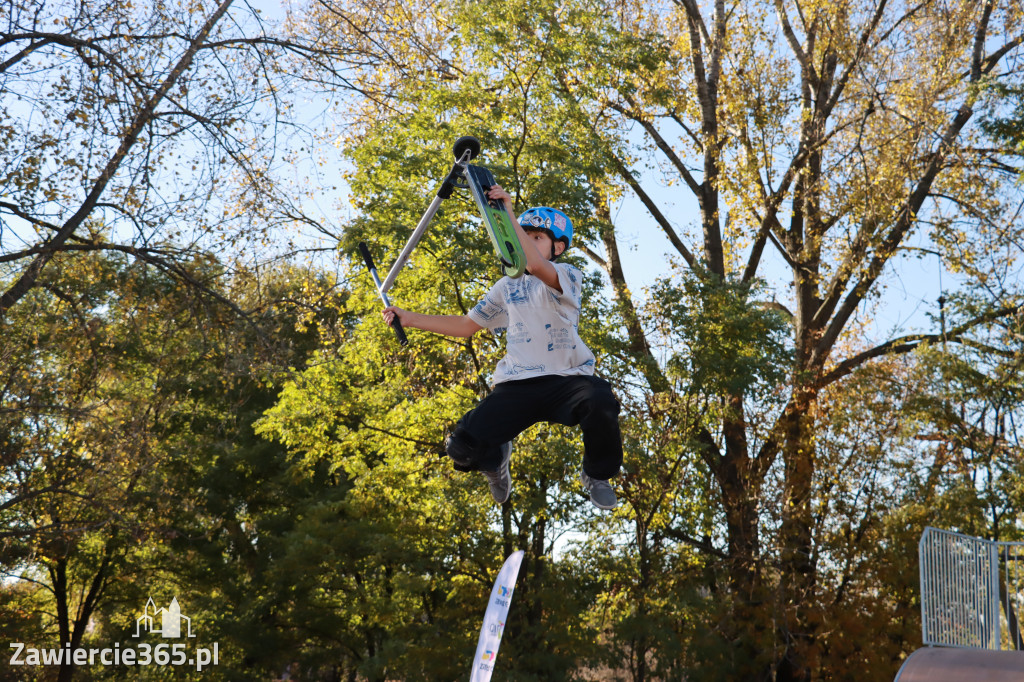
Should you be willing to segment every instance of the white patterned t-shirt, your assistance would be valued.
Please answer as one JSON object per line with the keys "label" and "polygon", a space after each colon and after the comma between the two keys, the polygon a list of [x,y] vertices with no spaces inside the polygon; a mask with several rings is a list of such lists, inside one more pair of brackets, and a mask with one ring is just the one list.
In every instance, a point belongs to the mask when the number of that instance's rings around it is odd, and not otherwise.
{"label": "white patterned t-shirt", "polygon": [[496,367],[493,379],[493,384],[545,375],[590,375],[594,373],[595,357],[578,335],[578,322],[582,298],[582,273],[570,264],[554,263],[562,292],[548,286],[537,277],[527,274],[515,279],[503,276],[468,314],[473,321],[495,333],[506,332],[506,354]]}

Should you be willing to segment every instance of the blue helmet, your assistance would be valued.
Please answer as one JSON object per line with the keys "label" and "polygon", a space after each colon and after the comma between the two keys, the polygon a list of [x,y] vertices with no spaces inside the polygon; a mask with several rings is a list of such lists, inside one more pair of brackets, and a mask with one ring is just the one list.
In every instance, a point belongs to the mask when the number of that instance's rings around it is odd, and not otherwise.
{"label": "blue helmet", "polygon": [[547,230],[555,241],[563,241],[567,250],[570,245],[573,234],[573,227],[571,221],[566,214],[559,210],[546,207],[532,207],[519,216],[518,221],[524,230]]}

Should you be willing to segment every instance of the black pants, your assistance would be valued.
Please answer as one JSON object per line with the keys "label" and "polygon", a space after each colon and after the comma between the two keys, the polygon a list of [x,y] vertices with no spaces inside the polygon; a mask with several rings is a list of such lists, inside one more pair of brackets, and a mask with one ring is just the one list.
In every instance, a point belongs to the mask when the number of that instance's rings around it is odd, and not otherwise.
{"label": "black pants", "polygon": [[606,480],[619,473],[623,457],[621,435],[618,422],[620,406],[607,381],[593,376],[545,376],[498,383],[489,395],[461,418],[447,444],[446,451],[460,471],[496,471],[501,464],[500,446],[534,424],[544,421],[582,428],[584,446],[583,469],[591,478]]}

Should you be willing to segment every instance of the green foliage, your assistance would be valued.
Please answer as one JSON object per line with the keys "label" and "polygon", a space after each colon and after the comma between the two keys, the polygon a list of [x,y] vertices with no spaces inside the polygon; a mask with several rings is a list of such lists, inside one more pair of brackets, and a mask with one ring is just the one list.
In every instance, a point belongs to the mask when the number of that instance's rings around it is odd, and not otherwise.
{"label": "green foliage", "polygon": [[764,283],[725,279],[701,269],[684,271],[673,278],[662,278],[651,290],[650,314],[658,321],[658,329],[669,338],[670,345],[675,351],[667,362],[667,370],[687,391],[713,396],[751,395],[760,398],[766,397],[793,374],[794,358],[788,341],[792,336],[788,313],[756,300],[765,293]]}
{"label": "green foliage", "polygon": [[[129,641],[136,617],[150,595],[165,604],[176,594],[209,643],[220,641],[226,670],[244,657],[257,638],[236,638],[246,627],[231,628],[233,619],[260,605],[244,587],[236,592],[236,579],[260,568],[254,558],[255,518],[276,530],[292,526],[290,508],[295,477],[287,471],[281,449],[255,437],[250,423],[275,400],[274,374],[290,364],[300,365],[319,334],[284,300],[318,284],[299,269],[284,268],[260,278],[265,288],[256,289],[243,272],[234,277],[240,289],[231,293],[253,313],[247,321],[234,316],[234,312],[199,299],[170,279],[138,262],[94,256],[59,264],[43,281],[5,321],[4,354],[11,359],[4,386],[4,524],[7,532],[3,554],[5,614],[20,614],[19,640],[39,647],[100,646]],[[195,262],[191,275],[200,279],[216,275],[216,263]],[[89,668],[76,675],[123,677],[129,670]],[[322,484],[313,495],[321,506],[338,495]],[[263,487],[277,477],[285,488]],[[240,608],[224,611],[224,600]],[[160,676],[158,667],[141,673]]]}
{"label": "green foliage", "polygon": [[1018,153],[1024,151],[1024,84],[1003,82],[994,80],[985,84],[986,103],[990,105],[982,121],[982,129],[1000,144],[1016,149]]}
{"label": "green foliage", "polygon": [[[910,505],[913,493],[892,486],[906,471],[912,440],[899,424],[907,394],[874,372],[791,409],[794,386],[813,394],[836,349],[811,352],[826,330],[829,277],[835,276],[840,294],[862,273],[905,192],[907,169],[864,174],[877,184],[842,169],[848,152],[828,150],[794,171],[802,184],[793,204],[789,252],[802,304],[790,315],[765,283],[741,271],[740,250],[761,231],[766,185],[776,185],[778,155],[813,114],[792,105],[806,89],[792,77],[800,70],[764,46],[782,42],[753,5],[738,9],[720,46],[732,61],[714,102],[691,72],[695,38],[713,26],[662,8],[512,1],[481,10],[468,2],[426,6],[399,2],[350,9],[345,16],[369,42],[379,35],[375,11],[415,38],[389,54],[390,64],[365,80],[381,97],[366,101],[344,142],[355,167],[349,178],[359,217],[348,226],[340,247],[348,255],[361,238],[370,242],[379,264],[393,261],[451,163],[449,145],[464,133],[483,140],[482,159],[522,207],[541,203],[565,209],[580,229],[577,243],[600,257],[619,227],[608,209],[653,149],[679,154],[664,165],[687,168],[685,183],[699,186],[707,261],[663,280],[649,292],[644,323],[631,326],[625,281],[604,261],[616,301],[602,300],[604,278],[592,280],[582,332],[615,382],[625,406],[627,465],[619,484],[624,507],[599,521],[579,513],[571,474],[574,457],[536,429],[520,438],[515,450],[513,508],[473,531],[493,534],[503,553],[529,546],[521,587],[502,654],[514,679],[561,677],[606,665],[624,675],[726,679],[766,674],[795,644],[784,632],[795,609],[821,640],[799,652],[818,672],[849,655],[875,675],[905,652],[913,628],[908,585],[898,567],[906,555],[906,536],[887,524],[889,511]],[[501,346],[487,336],[456,342],[414,332],[411,348],[401,352],[380,322],[376,297],[356,260],[349,310],[358,322],[326,374],[306,377],[310,390],[291,392],[267,423],[295,454],[370,480],[402,466],[390,453],[418,457],[440,446],[442,424],[450,424],[482,394]],[[390,295],[398,306],[435,314],[464,314],[498,274],[469,199],[458,193],[445,203]],[[536,572],[558,528],[584,532],[554,563],[585,602],[587,632],[569,632],[577,611],[546,612],[534,599],[542,579]],[[725,273],[713,274],[710,237],[724,212],[717,193],[733,205],[724,252]],[[871,164],[878,168],[897,152],[886,124],[872,118]],[[894,637],[883,655],[859,649],[857,621]],[[657,142],[636,142],[638,125],[648,131],[662,121],[681,123],[687,133]],[[551,646],[525,660],[519,643],[543,627]],[[814,59],[857,61],[844,37]],[[801,577],[787,560],[807,556],[808,594],[789,592]],[[575,668],[557,658],[567,640],[582,652]],[[671,391],[651,392],[660,371],[671,380]],[[794,471],[806,476],[807,491],[794,492]],[[776,226],[773,242],[788,240],[786,227]],[[666,349],[664,358],[645,357],[651,346]],[[859,340],[841,335],[844,353]],[[321,395],[337,396],[326,413]],[[788,500],[801,504],[797,522]],[[879,438],[865,448],[866,432]]]}

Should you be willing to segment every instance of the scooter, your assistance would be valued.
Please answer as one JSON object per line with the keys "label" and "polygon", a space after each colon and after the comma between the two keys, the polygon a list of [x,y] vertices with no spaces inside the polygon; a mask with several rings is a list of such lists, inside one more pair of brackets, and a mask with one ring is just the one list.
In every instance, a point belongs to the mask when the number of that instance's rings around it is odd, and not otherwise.
{"label": "scooter", "polygon": [[[391,305],[387,295],[402,268],[421,239],[443,200],[450,198],[456,188],[469,190],[476,202],[504,275],[513,278],[522,277],[526,268],[526,258],[523,248],[502,202],[488,199],[486,191],[495,184],[493,176],[488,169],[468,163],[480,154],[481,148],[479,140],[472,136],[462,136],[454,143],[453,150],[456,161],[421,219],[383,281],[379,277],[370,252],[365,242],[359,242],[359,249],[377,288],[379,296],[386,307]],[[406,346],[408,342],[397,316],[391,324],[401,345]]]}

